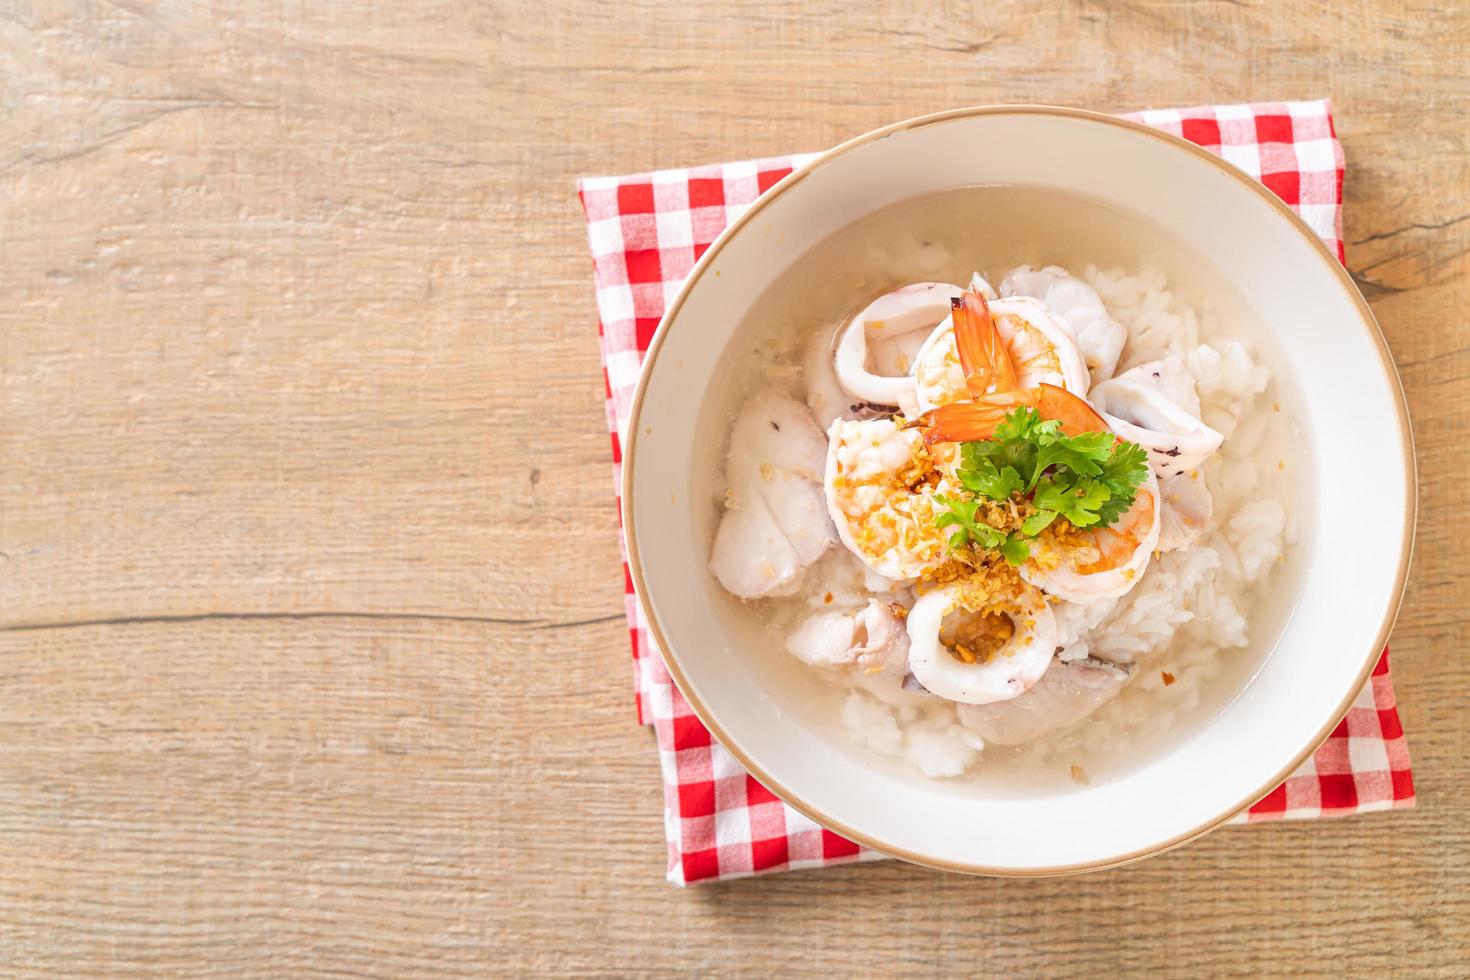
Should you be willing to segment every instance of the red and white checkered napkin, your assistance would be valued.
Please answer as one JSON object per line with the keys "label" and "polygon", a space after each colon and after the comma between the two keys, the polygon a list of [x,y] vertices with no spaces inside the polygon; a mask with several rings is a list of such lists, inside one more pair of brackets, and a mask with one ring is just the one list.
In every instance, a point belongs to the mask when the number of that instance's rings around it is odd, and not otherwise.
{"label": "red and white checkered napkin", "polygon": [[[757,197],[814,154],[586,180],[579,183],[593,258],[616,488],[620,488],[621,447],[642,358],[668,303],[698,258],[724,227],[747,209]],[[635,687],[639,720],[655,727],[664,781],[670,881],[679,884],[883,857],[811,822],[760,785],[704,728],[672,681],[644,621],[625,565],[625,602],[635,664]],[[1262,182],[1295,209],[1342,260],[1341,211],[1344,160],[1326,100],[1144,111],[1130,117],[1203,146]],[[1397,715],[1386,650],[1372,677],[1326,743],[1294,774],[1235,821],[1315,818],[1413,806],[1414,796],[1409,757]]]}

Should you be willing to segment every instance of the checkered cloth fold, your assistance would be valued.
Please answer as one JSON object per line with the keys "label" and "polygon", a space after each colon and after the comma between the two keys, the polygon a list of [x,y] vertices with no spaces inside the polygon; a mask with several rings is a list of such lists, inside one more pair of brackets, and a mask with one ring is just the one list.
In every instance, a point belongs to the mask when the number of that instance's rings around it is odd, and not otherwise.
{"label": "checkered cloth fold", "polygon": [[[617,177],[588,178],[579,182],[594,267],[616,492],[620,487],[621,449],[643,356],[665,310],[696,261],[717,235],[780,179],[816,156],[808,154]],[[639,721],[654,726],[663,774],[670,882],[682,884],[883,857],[811,822],[763,787],[704,728],[671,679],[647,628],[625,563],[625,603],[635,666],[635,689]],[[1342,260],[1341,210],[1344,160],[1326,100],[1141,111],[1128,117],[1193,141],[1258,179],[1291,206]],[[1414,794],[1408,751],[1397,714],[1386,650],[1371,678],[1325,744],[1286,781],[1239,816],[1236,822],[1327,817],[1413,806]]]}

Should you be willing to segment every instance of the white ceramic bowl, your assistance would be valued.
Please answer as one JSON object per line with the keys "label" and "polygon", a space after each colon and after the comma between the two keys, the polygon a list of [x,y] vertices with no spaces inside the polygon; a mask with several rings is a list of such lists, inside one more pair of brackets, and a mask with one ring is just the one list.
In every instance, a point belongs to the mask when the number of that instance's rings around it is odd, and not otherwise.
{"label": "white ceramic bowl", "polygon": [[[1324,740],[1368,676],[1394,620],[1407,574],[1417,502],[1411,436],[1400,383],[1377,324],[1347,274],[1306,225],[1256,182],[1189,143],[1113,117],[1053,107],[987,107],[949,112],[900,123],[847,142],[780,183],[726,230],[697,264],[656,334],[633,408],[625,459],[624,516],[635,586],[672,674],[707,727],[770,789],[821,824],[882,851],[923,864],[972,873],[1031,875],[1091,870],[1142,858],[1203,834],[1266,794]],[[1023,183],[1090,195],[1142,216],[1175,238],[1187,240],[1235,286],[1274,333],[1284,353],[1283,383],[1298,387],[1317,491],[1303,520],[1319,530],[1304,542],[1306,573],[1292,618],[1258,673],[1218,717],[1167,751],[1106,782],[1065,792],[988,794],[875,765],[838,745],[841,732],[801,717],[785,692],[764,686],[746,642],[719,611],[722,598],[707,569],[714,518],[693,461],[710,458],[697,409],[719,373],[719,358],[752,304],[794,260],[835,231],[884,206],[934,191],[981,184]],[[1364,533],[1364,492],[1371,493],[1373,535]],[[1365,460],[1373,466],[1371,488],[1364,488]]]}

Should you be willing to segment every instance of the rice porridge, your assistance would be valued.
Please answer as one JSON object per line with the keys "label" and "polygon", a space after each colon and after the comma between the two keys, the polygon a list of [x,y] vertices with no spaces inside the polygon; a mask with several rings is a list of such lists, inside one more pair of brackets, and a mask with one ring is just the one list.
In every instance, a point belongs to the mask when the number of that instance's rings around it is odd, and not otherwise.
{"label": "rice porridge", "polygon": [[950,191],[887,208],[843,230],[798,260],[756,304],[725,358],[732,368],[705,406],[711,507],[719,512],[709,567],[773,681],[800,703],[809,723],[838,730],[848,749],[937,778],[996,787],[1094,781],[1140,761],[1211,718],[1241,690],[1272,647],[1290,611],[1277,583],[1295,576],[1296,496],[1310,491],[1288,388],[1273,377],[1272,339],[1241,298],[1183,243],[1167,242],[1145,222],[1090,200],[1024,187],[980,187]]}

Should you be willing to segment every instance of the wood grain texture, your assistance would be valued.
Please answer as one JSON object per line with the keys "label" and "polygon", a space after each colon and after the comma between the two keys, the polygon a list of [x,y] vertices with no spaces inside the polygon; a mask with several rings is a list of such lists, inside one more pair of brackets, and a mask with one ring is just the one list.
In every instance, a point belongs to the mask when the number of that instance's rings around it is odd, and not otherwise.
{"label": "wood grain texture", "polygon": [[[1470,155],[1465,126],[1470,15],[1457,4],[1291,2],[883,4],[811,3],[265,3],[204,11],[188,1],[0,2],[0,774],[0,971],[8,975],[364,976],[562,973],[1023,974],[1461,974],[1470,932],[1467,610],[1470,606],[1470,462]],[[928,110],[989,101],[1043,101],[1105,109],[1332,95],[1346,152],[1349,262],[1387,331],[1408,389],[1422,463],[1422,508],[1414,576],[1394,638],[1395,672],[1422,800],[1417,811],[1318,824],[1231,829],[1140,866],[1064,881],[980,881],[889,863],[676,891],[664,884],[658,769],[649,735],[634,726],[588,257],[572,182],[578,176],[821,148],[877,125]]]}

